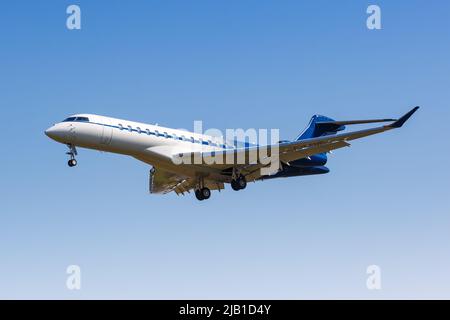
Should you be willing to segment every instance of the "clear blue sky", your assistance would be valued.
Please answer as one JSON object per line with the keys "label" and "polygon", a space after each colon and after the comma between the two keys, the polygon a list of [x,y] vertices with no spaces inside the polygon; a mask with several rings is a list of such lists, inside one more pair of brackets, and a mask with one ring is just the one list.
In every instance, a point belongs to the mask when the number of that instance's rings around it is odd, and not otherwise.
{"label": "clear blue sky", "polygon": [[[257,1],[54,1],[11,1],[2,4],[0,15],[0,105],[2,110],[0,244],[0,298],[450,298],[450,206],[449,193],[450,50],[449,1]],[[294,139],[315,112],[339,119],[399,116],[417,104],[423,107],[402,129],[354,142],[351,148],[337,151],[329,158],[329,175],[250,183],[245,191],[214,193],[209,201],[199,202],[191,195],[185,197],[148,195],[148,166],[128,157],[80,149],[78,168],[68,169],[65,147],[46,138],[43,130],[68,115],[81,112],[95,113],[174,127],[191,128],[194,120],[203,120],[206,128],[281,128],[281,139]],[[369,31],[366,27],[366,7],[374,2],[382,8],[382,31]],[[69,292],[65,286],[67,265],[78,264],[82,271],[82,290]],[[82,30],[66,30],[66,7],[75,2],[82,9]],[[382,271],[382,291],[366,290],[366,266],[378,264]]]}

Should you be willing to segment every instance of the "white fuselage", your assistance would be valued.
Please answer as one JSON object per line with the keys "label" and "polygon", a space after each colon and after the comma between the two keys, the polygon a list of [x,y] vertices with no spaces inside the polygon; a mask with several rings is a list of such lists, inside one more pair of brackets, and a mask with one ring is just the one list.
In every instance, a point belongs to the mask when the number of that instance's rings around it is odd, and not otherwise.
{"label": "white fuselage", "polygon": [[190,152],[205,152],[229,150],[235,148],[221,138],[170,128],[91,114],[76,114],[61,122],[56,124],[45,131],[46,135],[58,142],[74,146],[127,155],[134,157],[151,165],[163,167],[173,171],[188,174],[193,174],[191,169],[176,164],[172,161],[173,157],[181,153]]}

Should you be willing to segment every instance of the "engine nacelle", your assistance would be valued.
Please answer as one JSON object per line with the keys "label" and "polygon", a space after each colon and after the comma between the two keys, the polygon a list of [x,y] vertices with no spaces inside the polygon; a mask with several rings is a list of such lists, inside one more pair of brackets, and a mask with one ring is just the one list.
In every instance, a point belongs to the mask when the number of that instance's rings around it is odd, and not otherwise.
{"label": "engine nacelle", "polygon": [[273,175],[268,176],[264,176],[260,179],[266,180],[264,179],[270,179],[282,177],[302,176],[309,175],[325,174],[330,171],[327,167],[323,166],[316,166],[298,167],[294,166],[284,165],[282,170],[277,173]]}

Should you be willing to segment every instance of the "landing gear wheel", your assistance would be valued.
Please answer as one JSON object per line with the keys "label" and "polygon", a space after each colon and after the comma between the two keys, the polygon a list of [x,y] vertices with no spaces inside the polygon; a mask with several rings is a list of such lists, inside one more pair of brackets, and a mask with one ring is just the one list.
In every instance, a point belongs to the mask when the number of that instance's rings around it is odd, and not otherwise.
{"label": "landing gear wheel", "polygon": [[77,165],[77,161],[74,159],[70,159],[68,162],[68,166],[71,167],[73,167]]}
{"label": "landing gear wheel", "polygon": [[196,191],[195,189],[195,194],[196,198],[200,201],[204,200],[203,196],[202,195],[201,190],[197,189]]}
{"label": "landing gear wheel", "polygon": [[234,191],[239,191],[240,189],[239,184],[238,186],[237,180],[232,180],[231,182],[231,186]]}
{"label": "landing gear wheel", "polygon": [[240,176],[238,179],[234,180],[231,181],[231,185],[232,189],[236,191],[241,190],[246,188],[247,184],[246,180],[244,176]]}
{"label": "landing gear wheel", "polygon": [[195,190],[195,195],[197,199],[201,201],[204,200],[209,199],[211,195],[211,193],[210,189],[205,187],[205,188]]}
{"label": "landing gear wheel", "polygon": [[200,191],[201,194],[203,199],[209,199],[211,195],[211,192],[209,188],[203,187]]}
{"label": "landing gear wheel", "polygon": [[77,160],[76,162],[75,156],[77,155],[77,151],[75,146],[71,144],[67,144],[68,149],[69,147],[69,152],[65,153],[70,156],[70,160],[68,161],[68,165],[69,167],[73,167],[77,165]]}
{"label": "landing gear wheel", "polygon": [[244,176],[241,176],[237,181],[237,183],[239,187],[241,190],[246,188],[247,184],[246,180]]}

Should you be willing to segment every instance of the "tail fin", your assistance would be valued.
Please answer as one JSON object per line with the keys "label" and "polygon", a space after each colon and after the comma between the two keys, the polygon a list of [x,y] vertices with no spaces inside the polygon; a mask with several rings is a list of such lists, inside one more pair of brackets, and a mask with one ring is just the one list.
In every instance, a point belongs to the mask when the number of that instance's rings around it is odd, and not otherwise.
{"label": "tail fin", "polygon": [[339,131],[345,130],[345,126],[338,123],[334,120],[330,118],[324,116],[318,115],[314,115],[311,119],[307,127],[295,140],[300,140],[318,137],[326,135],[331,135],[335,134]]}
{"label": "tail fin", "polygon": [[[337,133],[337,132],[345,129],[345,125],[335,124],[333,119],[324,116],[318,115],[314,115],[311,119],[307,127],[295,140],[300,140],[318,137],[326,135],[332,135]],[[322,166],[326,164],[327,160],[327,153],[320,153],[304,159],[299,159],[292,162],[293,165],[310,166]]]}

